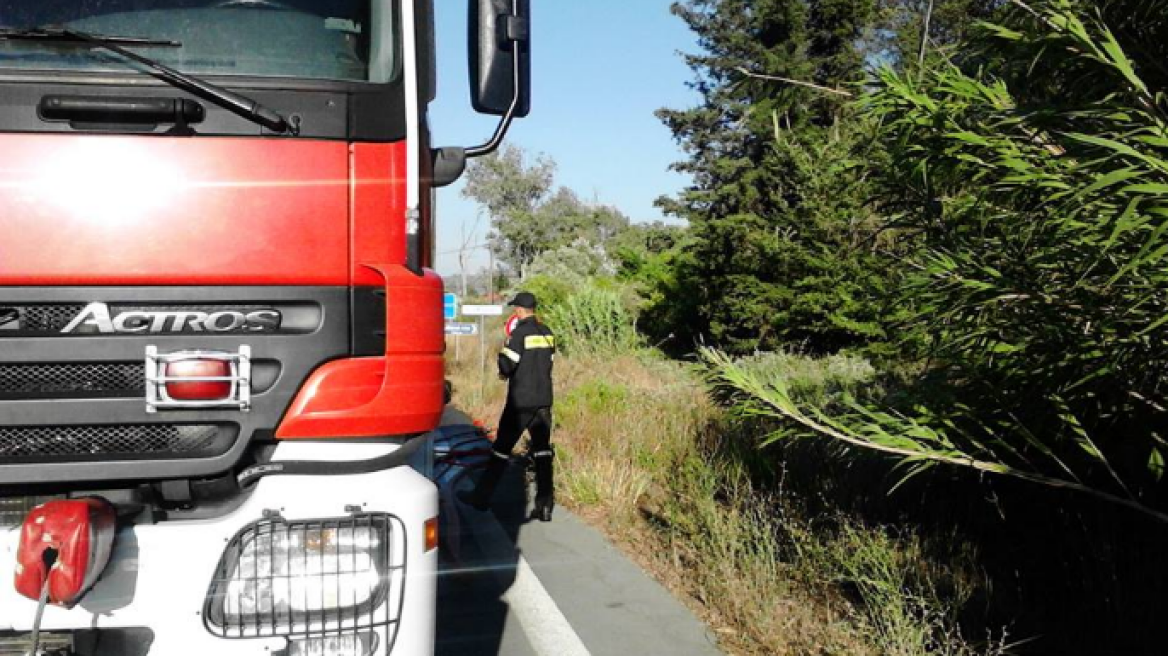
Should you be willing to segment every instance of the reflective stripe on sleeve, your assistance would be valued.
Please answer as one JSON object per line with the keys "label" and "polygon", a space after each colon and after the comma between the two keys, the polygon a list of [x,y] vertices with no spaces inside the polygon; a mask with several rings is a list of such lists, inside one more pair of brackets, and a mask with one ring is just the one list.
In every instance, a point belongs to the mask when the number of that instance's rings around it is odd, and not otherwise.
{"label": "reflective stripe on sleeve", "polygon": [[510,360],[515,363],[520,363],[521,358],[520,354],[508,348],[504,348],[501,354]]}
{"label": "reflective stripe on sleeve", "polygon": [[533,335],[525,338],[524,345],[526,349],[551,349],[555,348],[555,340],[554,336]]}

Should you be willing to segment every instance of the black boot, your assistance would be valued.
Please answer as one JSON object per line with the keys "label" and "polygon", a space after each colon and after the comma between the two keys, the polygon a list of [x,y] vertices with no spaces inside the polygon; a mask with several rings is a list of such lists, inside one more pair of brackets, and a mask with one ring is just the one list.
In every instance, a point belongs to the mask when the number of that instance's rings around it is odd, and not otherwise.
{"label": "black boot", "polygon": [[543,522],[548,522],[552,521],[552,515],[554,507],[554,499],[549,495],[548,497],[537,497],[535,500],[534,509],[532,514],[532,518],[537,519]]}
{"label": "black boot", "polygon": [[544,451],[537,452],[533,455],[536,483],[536,496],[533,517],[545,522],[550,522],[552,518],[552,513],[554,506],[554,495],[553,472],[554,451],[550,448]]}
{"label": "black boot", "polygon": [[473,491],[458,491],[455,496],[461,501],[479,511],[485,511],[489,509],[492,496],[506,469],[508,461],[493,453],[491,459]]}

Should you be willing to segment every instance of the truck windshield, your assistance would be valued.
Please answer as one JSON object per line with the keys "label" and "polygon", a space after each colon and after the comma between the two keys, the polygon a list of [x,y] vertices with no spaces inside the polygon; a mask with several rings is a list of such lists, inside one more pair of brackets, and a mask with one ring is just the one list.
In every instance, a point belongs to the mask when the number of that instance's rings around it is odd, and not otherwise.
{"label": "truck windshield", "polygon": [[[179,42],[181,47],[151,49],[150,56],[163,64],[193,75],[256,76],[384,83],[392,80],[395,74],[396,32],[390,0],[0,0],[0,28],[21,29],[60,27],[94,34]],[[33,40],[0,40],[0,69],[119,72],[126,68],[108,53],[81,46],[69,48]]]}

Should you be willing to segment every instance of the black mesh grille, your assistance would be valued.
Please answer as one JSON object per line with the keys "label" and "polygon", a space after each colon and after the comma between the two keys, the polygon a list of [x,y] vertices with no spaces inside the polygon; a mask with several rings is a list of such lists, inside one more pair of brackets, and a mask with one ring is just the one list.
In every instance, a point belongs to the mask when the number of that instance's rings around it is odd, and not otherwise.
{"label": "black mesh grille", "polygon": [[82,312],[84,305],[46,305],[44,306],[25,306],[21,308],[21,318],[20,329],[25,332],[58,332],[67,326],[72,319]]}
{"label": "black mesh grille", "polygon": [[141,425],[105,425],[38,427],[0,427],[0,460],[45,461],[80,461],[96,459],[203,458],[218,456],[228,451],[234,437],[232,431],[216,425],[191,425],[145,424]]}
{"label": "black mesh grille", "polygon": [[34,364],[0,364],[0,399],[75,398],[131,397],[143,397],[145,392],[145,364],[138,362],[134,363]]}

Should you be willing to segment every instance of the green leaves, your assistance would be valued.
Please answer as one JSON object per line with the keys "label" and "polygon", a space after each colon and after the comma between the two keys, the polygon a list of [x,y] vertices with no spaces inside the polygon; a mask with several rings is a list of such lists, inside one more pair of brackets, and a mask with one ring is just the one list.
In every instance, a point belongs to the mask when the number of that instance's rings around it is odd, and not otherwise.
{"label": "green leaves", "polygon": [[1148,463],[1148,468],[1157,482],[1161,481],[1164,475],[1165,465],[1164,457],[1159,447],[1153,447],[1151,450]]}
{"label": "green leaves", "polygon": [[882,146],[875,138],[876,126],[841,97],[804,87],[742,76],[739,68],[828,87],[861,90],[871,52],[864,40],[877,20],[873,0],[837,0],[807,3],[802,0],[696,0],[678,3],[675,9],[698,35],[704,53],[690,58],[703,104],[690,110],[659,113],[691,157],[676,168],[693,176],[693,185],[678,198],[661,202],[664,208],[689,222],[692,237],[660,292],[661,302],[648,310],[650,316],[669,316],[673,323],[653,337],[687,351],[697,342],[713,343],[739,354],[801,342],[822,353],[848,348],[892,350],[886,326],[900,310],[887,307],[883,297],[900,272],[886,265],[878,251],[896,249],[898,236],[885,228],[870,204],[869,166],[884,159]]}
{"label": "green leaves", "polygon": [[597,249],[629,226],[629,219],[615,208],[583,202],[572,189],[554,186],[555,162],[545,156],[532,157],[519,146],[504,146],[499,152],[472,162],[468,168],[463,196],[476,201],[489,216],[492,229],[490,237],[495,253],[518,274],[526,276],[530,265],[540,256],[553,251],[578,246]]}
{"label": "green leaves", "polygon": [[[885,258],[886,266],[906,272],[894,302],[903,312],[892,332],[930,335],[925,349],[901,351],[928,363],[928,381],[902,391],[915,405],[836,403],[827,409],[798,401],[783,385],[756,385],[721,361],[722,381],[755,399],[754,407],[810,432],[903,458],[908,475],[940,462],[1085,490],[1139,506],[1163,477],[1163,447],[1154,435],[1168,427],[1168,147],[1168,122],[1144,74],[1161,69],[1162,61],[1146,54],[1150,42],[1112,7],[1098,13],[1072,0],[1030,2],[1035,14],[1018,12],[1008,25],[982,26],[989,43],[984,68],[975,70],[941,61],[924,71],[881,70],[874,92],[859,103],[887,149],[887,160],[871,168],[876,206],[917,239],[901,258]],[[1138,33],[1141,47],[1129,49]]]}
{"label": "green leaves", "polygon": [[593,355],[607,359],[634,352],[642,346],[642,339],[636,328],[636,318],[622,297],[620,287],[604,288],[596,282],[590,282],[544,312],[544,318],[556,333],[558,346],[566,352],[577,355]]}
{"label": "green leaves", "polygon": [[[982,24],[978,44],[939,53],[922,70],[891,56],[854,105],[838,107],[829,124],[816,123],[804,109],[808,92],[749,84],[727,89],[710,76],[705,106],[670,123],[696,153],[687,170],[697,175],[695,188],[680,206],[693,224],[692,239],[670,281],[673,301],[686,304],[682,324],[736,354],[793,348],[816,355],[866,347],[921,374],[888,399],[808,396],[794,381],[757,376],[739,362],[707,354],[718,381],[747,412],[775,418],[782,426],[771,439],[816,434],[901,458],[909,475],[940,463],[1076,489],[1140,508],[1144,498],[1160,498],[1166,448],[1155,436],[1168,430],[1168,87],[1168,14],[1129,0],[1099,4],[1075,0],[1032,0],[997,24]],[[728,0],[701,2],[718,59],[701,59],[711,73],[747,51],[763,54],[750,68],[798,78],[808,72],[799,56],[808,34],[798,13],[767,13],[803,3],[768,2],[759,15],[717,16],[717,8],[745,7]],[[773,22],[792,33],[746,45]]]}

